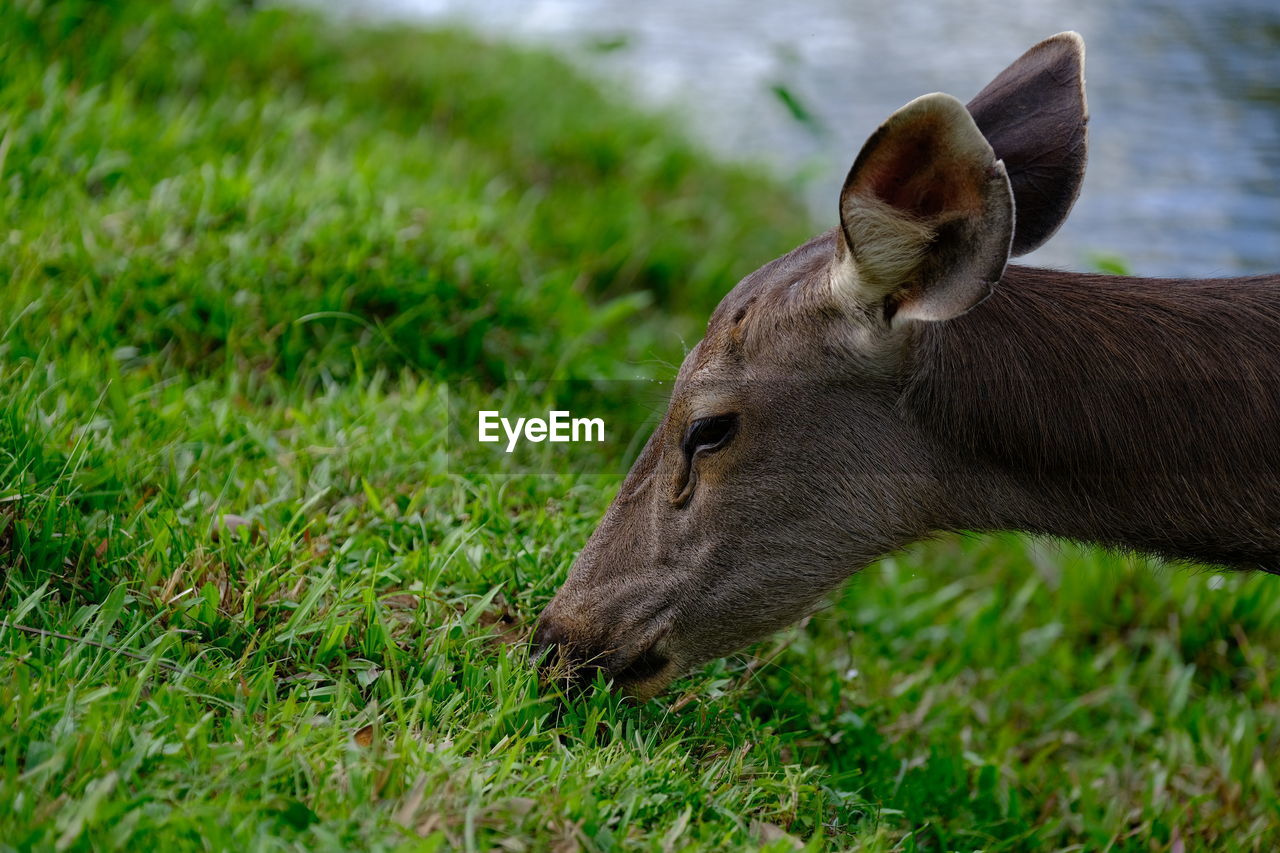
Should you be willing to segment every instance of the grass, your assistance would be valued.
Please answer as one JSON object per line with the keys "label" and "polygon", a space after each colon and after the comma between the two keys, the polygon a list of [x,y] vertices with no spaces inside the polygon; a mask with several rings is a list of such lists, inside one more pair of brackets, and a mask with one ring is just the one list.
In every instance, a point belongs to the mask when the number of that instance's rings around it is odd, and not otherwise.
{"label": "grass", "polygon": [[1274,849],[1280,816],[1273,769],[1280,754],[1280,586],[1271,578],[1178,572],[1086,549],[1009,537],[945,540],[913,548],[862,573],[810,623],[683,679],[669,695],[637,707],[603,691],[565,703],[536,684],[520,641],[604,509],[617,479],[560,475],[500,479],[456,472],[444,445],[448,381],[466,376],[489,388],[516,377],[665,375],[726,286],[812,229],[793,196],[750,169],[714,163],[659,118],[637,112],[549,56],[456,33],[338,31],[302,13],[211,3],[16,2],[0,7],[0,333],[0,849],[870,849]]}

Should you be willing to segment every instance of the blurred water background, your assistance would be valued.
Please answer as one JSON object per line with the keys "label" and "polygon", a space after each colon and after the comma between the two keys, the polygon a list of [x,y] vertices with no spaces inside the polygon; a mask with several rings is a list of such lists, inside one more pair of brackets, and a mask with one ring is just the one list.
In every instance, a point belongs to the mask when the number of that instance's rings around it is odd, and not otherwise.
{"label": "blurred water background", "polygon": [[721,155],[763,162],[784,178],[798,182],[821,222],[834,222],[837,188],[863,140],[891,111],[919,94],[941,90],[966,100],[1031,44],[1060,30],[1075,29],[1087,40],[1087,88],[1091,113],[1091,158],[1083,193],[1066,227],[1026,262],[1058,267],[1089,268],[1102,256],[1115,255],[1137,274],[1210,276],[1280,270],[1280,4],[1273,0],[1042,0],[1034,3],[981,0],[887,3],[870,0],[646,0],[308,0],[345,14],[467,26],[498,37],[545,44],[622,83],[643,100],[683,114],[691,131]]}

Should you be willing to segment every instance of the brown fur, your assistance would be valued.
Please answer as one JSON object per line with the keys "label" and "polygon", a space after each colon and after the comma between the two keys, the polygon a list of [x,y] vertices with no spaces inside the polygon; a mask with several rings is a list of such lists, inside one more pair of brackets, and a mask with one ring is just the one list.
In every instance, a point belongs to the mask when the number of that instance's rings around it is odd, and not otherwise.
{"label": "brown fur", "polygon": [[991,300],[951,323],[922,325],[904,407],[934,439],[966,481],[986,485],[962,491],[975,499],[945,525],[954,528],[1028,530],[1147,551],[1169,558],[1213,563],[1238,568],[1280,569],[1280,279],[1275,276],[1199,281],[1160,280],[1070,273],[1010,267]]}
{"label": "brown fur", "polygon": [[[1065,33],[1032,48],[965,108],[949,96],[924,96],[891,116],[863,147],[840,196],[841,225],[751,274],[726,296],[680,370],[669,409],[539,624],[534,643],[580,674],[600,667],[633,695],[647,697],[700,661],[727,654],[803,616],[848,575],[896,548],[941,530],[1021,530],[1235,568],[1278,570],[1280,555],[1280,277],[1176,282],[1006,267],[1008,258],[1045,240],[1065,217],[1079,187],[1085,160],[1082,42]],[[698,425],[728,419],[734,424],[731,441],[697,446]]]}

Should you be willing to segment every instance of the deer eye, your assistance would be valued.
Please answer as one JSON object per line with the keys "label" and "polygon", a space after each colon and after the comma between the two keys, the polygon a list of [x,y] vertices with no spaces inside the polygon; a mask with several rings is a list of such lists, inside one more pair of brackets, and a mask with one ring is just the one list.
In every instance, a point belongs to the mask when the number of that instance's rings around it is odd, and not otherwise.
{"label": "deer eye", "polygon": [[682,443],[682,448],[686,458],[691,458],[699,453],[709,453],[720,449],[729,443],[738,430],[738,416],[734,414],[726,414],[698,419],[689,425]]}

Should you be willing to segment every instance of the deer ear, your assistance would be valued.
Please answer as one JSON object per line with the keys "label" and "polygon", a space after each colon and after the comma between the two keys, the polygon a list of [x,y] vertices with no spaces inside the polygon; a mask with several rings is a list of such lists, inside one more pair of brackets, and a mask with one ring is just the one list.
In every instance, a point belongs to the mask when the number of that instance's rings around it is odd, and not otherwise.
{"label": "deer ear", "polygon": [[1006,172],[963,104],[949,95],[937,93],[917,98],[893,114],[865,143],[845,182],[839,203],[843,236],[832,278],[839,297],[852,299],[864,309],[881,310],[886,320],[948,320],[965,312],[988,296],[1007,264],[1013,227],[1013,198]]}
{"label": "deer ear", "polygon": [[1017,215],[1011,255],[1020,256],[1042,245],[1063,223],[1080,191],[1087,159],[1086,129],[1088,118],[1083,75],[1084,41],[1076,32],[1064,32],[1046,39],[1030,49],[995,78],[966,107],[1006,168],[1015,198]]}

